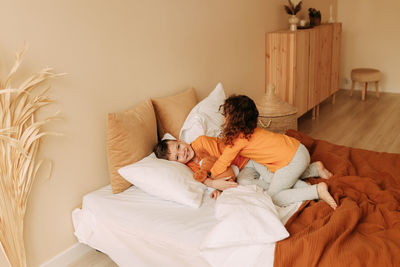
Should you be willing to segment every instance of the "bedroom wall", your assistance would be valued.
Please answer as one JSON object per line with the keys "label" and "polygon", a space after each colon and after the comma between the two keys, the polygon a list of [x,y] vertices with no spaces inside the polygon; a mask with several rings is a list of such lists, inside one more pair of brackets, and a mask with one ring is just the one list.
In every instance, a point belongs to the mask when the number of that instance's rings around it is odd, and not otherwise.
{"label": "bedroom wall", "polygon": [[[77,242],[73,234],[71,211],[80,204],[83,195],[108,184],[105,142],[106,116],[108,112],[120,111],[150,97],[166,96],[178,92],[191,86],[195,87],[200,100],[221,80],[228,93],[244,93],[256,98],[264,91],[265,69],[265,32],[288,27],[287,16],[283,10],[284,0],[169,0],[125,1],[65,0],[1,1],[0,34],[0,74],[4,77],[14,62],[14,54],[26,41],[30,44],[24,62],[17,77],[17,81],[46,66],[51,66],[58,72],[64,72],[68,75],[52,82],[53,88],[50,94],[58,102],[44,113],[62,110],[62,119],[52,124],[49,129],[63,133],[64,137],[49,137],[44,139],[41,154],[43,158],[53,159],[54,167],[50,180],[45,179],[45,171],[40,174],[31,194],[25,221],[25,238],[29,266],[38,266],[70,247]],[[303,13],[310,5],[328,14],[330,1],[306,0]]]}
{"label": "bedroom wall", "polygon": [[10,267],[10,265],[6,256],[2,245],[0,243],[0,266],[3,267]]}
{"label": "bedroom wall", "polygon": [[[391,0],[373,1],[375,0],[338,0],[338,19],[343,22],[342,59],[342,88],[351,88],[351,82],[349,82],[351,69],[358,67],[368,67],[380,69],[383,73],[383,78],[381,84],[381,91],[400,93],[400,77],[398,73],[400,58],[400,51],[399,53],[400,41],[398,11],[400,8],[400,2]],[[376,90],[372,84],[369,90]],[[357,90],[362,88],[357,84]]]}

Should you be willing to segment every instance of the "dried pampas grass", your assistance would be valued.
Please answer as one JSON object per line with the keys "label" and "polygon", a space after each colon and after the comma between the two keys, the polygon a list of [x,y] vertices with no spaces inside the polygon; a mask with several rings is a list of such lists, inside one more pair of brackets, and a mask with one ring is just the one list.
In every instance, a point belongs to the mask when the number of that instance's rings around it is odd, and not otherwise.
{"label": "dried pampas grass", "polygon": [[36,159],[41,137],[56,133],[42,132],[42,127],[56,117],[51,117],[38,121],[36,115],[39,110],[53,102],[46,94],[50,87],[44,87],[44,83],[49,79],[61,75],[53,73],[51,68],[46,68],[30,77],[18,87],[11,86],[11,82],[20,65],[25,51],[25,47],[16,56],[16,61],[4,82],[0,82],[0,241],[11,266],[25,267],[27,264],[23,236],[23,224],[28,198],[37,173],[44,161]]}

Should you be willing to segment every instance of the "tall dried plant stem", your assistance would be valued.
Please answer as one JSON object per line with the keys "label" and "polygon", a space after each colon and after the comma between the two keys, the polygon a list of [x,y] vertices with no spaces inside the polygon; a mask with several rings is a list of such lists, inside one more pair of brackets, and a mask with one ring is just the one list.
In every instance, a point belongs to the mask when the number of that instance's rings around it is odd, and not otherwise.
{"label": "tall dried plant stem", "polygon": [[42,163],[37,157],[40,140],[44,135],[55,134],[50,132],[42,132],[42,127],[53,118],[50,118],[38,121],[35,115],[41,108],[53,102],[45,95],[49,88],[45,88],[39,92],[38,88],[42,88],[45,82],[49,79],[60,75],[53,73],[51,69],[46,68],[30,77],[17,88],[11,86],[11,82],[13,77],[21,63],[25,48],[16,57],[16,61],[5,81],[0,83],[0,241],[3,246],[6,255],[9,261],[12,266],[24,267],[27,266],[23,235],[24,219],[28,198],[37,173]]}

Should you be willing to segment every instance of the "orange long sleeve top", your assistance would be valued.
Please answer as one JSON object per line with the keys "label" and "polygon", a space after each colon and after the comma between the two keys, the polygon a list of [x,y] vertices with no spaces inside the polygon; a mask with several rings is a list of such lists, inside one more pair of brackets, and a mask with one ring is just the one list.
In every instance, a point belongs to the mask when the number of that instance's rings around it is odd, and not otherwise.
{"label": "orange long sleeve top", "polygon": [[234,140],[233,145],[227,146],[220,157],[214,164],[211,170],[211,175],[216,176],[224,172],[234,159],[238,155],[249,158],[267,167],[272,173],[288,164],[289,164],[296,152],[300,143],[297,139],[288,136],[283,134],[274,133],[261,128],[256,128],[248,141],[242,134]]}
{"label": "orange long sleeve top", "polygon": [[[193,149],[195,153],[195,158],[185,164],[194,172],[198,171],[200,168],[199,162],[202,160],[197,155],[199,151],[203,150],[207,152],[212,156],[218,158],[222,155],[224,150],[226,147],[222,140],[216,137],[201,136],[197,138],[190,144]],[[240,155],[235,155],[237,156],[233,157],[229,165],[226,166],[225,170],[220,173],[225,171],[230,165],[234,164],[241,170],[247,163],[249,159]]]}

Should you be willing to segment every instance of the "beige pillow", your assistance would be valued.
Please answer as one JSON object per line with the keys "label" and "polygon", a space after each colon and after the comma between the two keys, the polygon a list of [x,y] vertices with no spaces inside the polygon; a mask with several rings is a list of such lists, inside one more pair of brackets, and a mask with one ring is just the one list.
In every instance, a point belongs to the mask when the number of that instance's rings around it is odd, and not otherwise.
{"label": "beige pillow", "polygon": [[195,105],[197,104],[197,99],[195,91],[192,87],[184,92],[171,96],[160,98],[156,98],[152,100],[156,113],[158,125],[159,136],[163,137],[165,133],[169,133],[178,139],[180,130],[187,116]]}
{"label": "beige pillow", "polygon": [[107,135],[107,151],[110,182],[113,194],[122,192],[132,185],[118,174],[118,169],[125,166],[136,162],[147,156],[152,152],[153,148],[157,142],[157,124],[154,110],[150,99],[149,99],[128,110],[121,112],[108,114]]}

